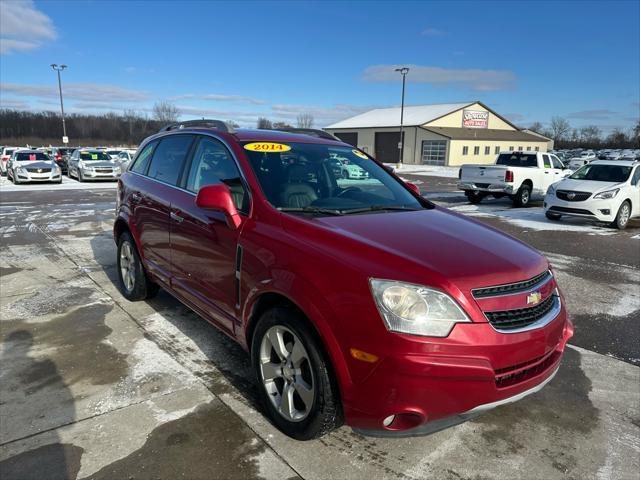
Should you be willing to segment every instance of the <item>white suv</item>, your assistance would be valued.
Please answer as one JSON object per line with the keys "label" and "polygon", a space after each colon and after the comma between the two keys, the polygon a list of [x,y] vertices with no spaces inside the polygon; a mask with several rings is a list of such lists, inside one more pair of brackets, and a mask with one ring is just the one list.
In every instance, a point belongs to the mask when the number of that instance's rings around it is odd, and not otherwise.
{"label": "white suv", "polygon": [[544,203],[545,215],[552,220],[558,220],[564,215],[584,217],[610,223],[618,229],[625,229],[630,218],[640,216],[640,161],[619,161],[594,161],[584,166],[567,178],[551,185],[547,191]]}

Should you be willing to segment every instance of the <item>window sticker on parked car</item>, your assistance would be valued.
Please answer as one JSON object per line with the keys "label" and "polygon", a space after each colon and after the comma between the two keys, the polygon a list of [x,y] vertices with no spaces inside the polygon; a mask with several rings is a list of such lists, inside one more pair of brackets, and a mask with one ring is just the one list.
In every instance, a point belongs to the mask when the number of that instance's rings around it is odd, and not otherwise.
{"label": "window sticker on parked car", "polygon": [[288,145],[278,143],[266,142],[255,142],[253,143],[249,143],[244,146],[246,150],[262,152],[283,152],[291,150],[291,147]]}
{"label": "window sticker on parked car", "polygon": [[96,160],[98,159],[98,155],[96,154],[91,154],[91,158],[92,160]]}
{"label": "window sticker on parked car", "polygon": [[353,148],[352,153],[361,158],[366,159],[368,160],[369,158],[362,152],[358,150],[354,149]]}
{"label": "window sticker on parked car", "polygon": [[29,154],[29,160],[31,161],[35,161],[36,159],[36,154]]}

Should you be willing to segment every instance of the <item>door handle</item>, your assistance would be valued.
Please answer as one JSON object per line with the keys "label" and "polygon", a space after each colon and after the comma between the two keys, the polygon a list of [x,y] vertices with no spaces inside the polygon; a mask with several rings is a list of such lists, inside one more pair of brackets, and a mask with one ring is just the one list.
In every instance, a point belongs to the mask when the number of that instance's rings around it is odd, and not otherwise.
{"label": "door handle", "polygon": [[177,214],[173,212],[170,213],[170,218],[175,221],[179,223],[182,223],[184,219],[184,218]]}

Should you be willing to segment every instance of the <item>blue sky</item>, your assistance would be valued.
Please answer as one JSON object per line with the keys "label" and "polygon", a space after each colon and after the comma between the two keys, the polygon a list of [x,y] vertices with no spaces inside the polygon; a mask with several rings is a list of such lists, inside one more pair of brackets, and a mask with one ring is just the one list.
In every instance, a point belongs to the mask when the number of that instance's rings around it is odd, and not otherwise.
{"label": "blue sky", "polygon": [[535,121],[547,123],[554,114],[565,117],[576,127],[595,124],[608,131],[615,127],[629,128],[640,116],[640,1],[554,2],[346,2],[34,1],[0,0],[0,81],[0,107],[36,110],[57,110],[57,84],[50,63],[70,65],[63,75],[66,109],[73,112],[136,110],[149,113],[155,100],[169,100],[180,108],[183,119],[202,116],[236,120],[243,126],[254,125],[258,115],[293,123],[300,112],[312,112],[319,127],[373,108],[400,104],[400,76],[392,71],[395,65],[410,65],[405,103],[414,105],[479,100],[523,127]]}

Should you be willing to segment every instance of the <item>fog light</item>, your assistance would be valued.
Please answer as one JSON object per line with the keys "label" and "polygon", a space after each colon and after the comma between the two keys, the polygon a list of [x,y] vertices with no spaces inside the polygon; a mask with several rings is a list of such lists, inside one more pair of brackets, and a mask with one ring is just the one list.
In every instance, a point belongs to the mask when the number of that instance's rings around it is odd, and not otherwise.
{"label": "fog light", "polygon": [[610,210],[608,209],[601,209],[600,212],[604,215],[610,215]]}
{"label": "fog light", "polygon": [[383,420],[383,426],[388,427],[395,419],[395,415],[390,415]]}

